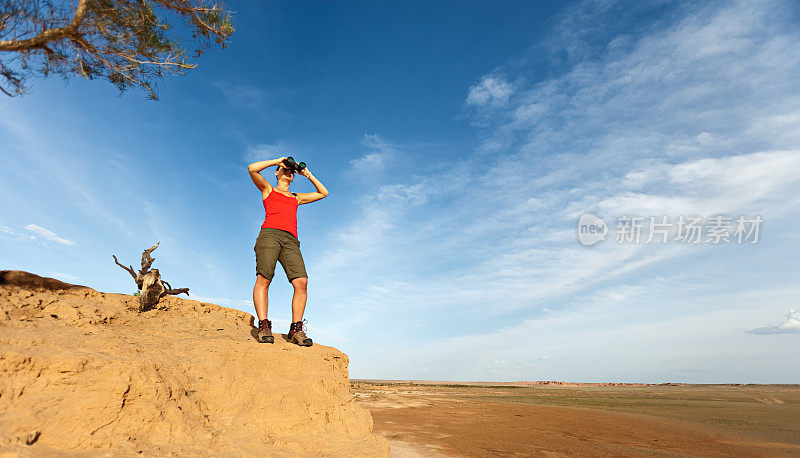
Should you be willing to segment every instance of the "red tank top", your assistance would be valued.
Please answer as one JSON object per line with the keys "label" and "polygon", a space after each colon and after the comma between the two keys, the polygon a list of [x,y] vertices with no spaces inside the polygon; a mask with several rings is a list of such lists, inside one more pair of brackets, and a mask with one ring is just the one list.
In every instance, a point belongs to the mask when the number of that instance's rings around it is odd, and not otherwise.
{"label": "red tank top", "polygon": [[296,217],[298,205],[297,199],[294,196],[290,197],[276,191],[271,191],[263,201],[263,205],[265,210],[265,220],[260,228],[273,228],[288,231],[297,238],[297,219]]}

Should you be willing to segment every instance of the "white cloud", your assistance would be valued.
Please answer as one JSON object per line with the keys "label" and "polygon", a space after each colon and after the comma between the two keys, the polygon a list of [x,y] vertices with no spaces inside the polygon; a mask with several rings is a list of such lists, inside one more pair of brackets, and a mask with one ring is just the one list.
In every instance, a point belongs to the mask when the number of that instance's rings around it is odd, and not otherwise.
{"label": "white cloud", "polygon": [[470,88],[466,101],[466,105],[487,106],[497,107],[506,103],[513,92],[513,87],[501,75],[487,75],[482,78],[480,82]]}
{"label": "white cloud", "polygon": [[[434,272],[419,278],[412,273],[400,281],[393,281],[393,291],[376,297],[404,297],[409,303],[422,304],[434,296],[439,310],[456,309],[468,314],[495,314],[534,307],[538,304],[581,291],[639,269],[678,256],[702,253],[706,246],[685,246],[675,243],[662,247],[613,245],[613,233],[604,247],[592,251],[577,245],[574,225],[580,213],[599,210],[608,217],[616,217],[631,212],[674,217],[685,214],[708,215],[727,212],[749,216],[750,205],[756,200],[760,203],[759,210],[775,218],[782,207],[797,208],[800,180],[772,180],[773,187],[763,193],[742,192],[741,175],[752,176],[751,168],[771,171],[777,176],[789,175],[794,168],[782,168],[785,152],[718,159],[707,163],[709,169],[722,169],[731,162],[749,164],[744,168],[731,167],[727,173],[706,176],[701,194],[694,188],[671,190],[668,195],[624,192],[629,173],[611,179],[607,177],[583,183],[583,187],[549,192],[546,196],[511,199],[497,193],[497,199],[483,199],[493,195],[479,190],[452,197],[436,188],[441,183],[434,178],[422,183],[383,186],[376,201],[370,200],[370,207],[339,239],[336,251],[325,258],[346,264],[351,262],[363,266],[366,260],[377,265],[363,272],[383,271],[379,266],[435,263],[446,258],[456,263],[440,273]],[[573,197],[603,187],[611,194],[603,199],[572,201]],[[658,163],[652,166],[668,177],[673,168],[680,170],[689,162],[673,165]],[[536,195],[535,191],[522,188],[516,196]],[[490,299],[497,303],[488,311],[484,311],[484,304]],[[413,252],[413,260],[405,260]]]}
{"label": "white cloud", "polygon": [[[646,170],[628,173],[618,189],[633,185],[639,188],[647,187],[643,192],[624,192],[609,196],[598,203],[598,208],[610,216],[636,213],[656,216],[661,215],[697,215],[708,216],[742,211],[759,212],[797,202],[800,194],[800,181],[794,171],[800,169],[800,150],[760,152],[719,158],[707,158],[670,165],[665,163],[651,163]],[[783,202],[775,196],[785,196]]]}
{"label": "white cloud", "polygon": [[786,315],[786,320],[778,325],[759,327],[748,330],[747,332],[753,334],[771,334],[794,333],[800,333],[800,310],[790,310]]}
{"label": "white cloud", "polygon": [[346,175],[352,177],[356,177],[366,182],[374,181],[373,179],[380,176],[390,168],[398,159],[400,155],[399,150],[399,146],[390,142],[378,135],[374,134],[365,134],[362,139],[361,143],[364,147],[369,148],[367,152],[356,158],[350,160]]}
{"label": "white cloud", "polygon": [[701,133],[697,135],[696,140],[702,145],[708,145],[712,144],[716,140],[715,139],[714,135],[708,132],[701,132]]}
{"label": "white cloud", "polygon": [[386,204],[395,203],[399,203],[411,206],[419,205],[425,203],[427,197],[425,187],[422,183],[417,183],[412,185],[395,184],[385,185],[381,186],[378,191],[377,199]]}
{"label": "white cloud", "polygon": [[358,173],[364,173],[382,171],[386,166],[387,156],[385,153],[371,152],[350,161],[351,169]]}
{"label": "white cloud", "polygon": [[[776,149],[790,148],[797,144],[796,118],[798,99],[796,73],[800,60],[796,55],[788,56],[800,38],[797,30],[786,26],[787,19],[781,17],[787,6],[784,2],[739,2],[726,5],[709,3],[670,25],[651,26],[639,39],[629,38],[623,49],[603,49],[575,63],[571,70],[559,77],[534,83],[528,89],[517,91],[509,102],[508,123],[490,126],[493,133],[485,140],[493,145],[523,143],[524,149],[540,155],[570,152],[604,156],[608,166],[649,151],[650,156],[691,158],[699,154],[707,156],[725,155],[731,148]],[[513,113],[525,113],[529,108],[537,113],[534,121],[513,118]],[[576,9],[593,11],[595,4],[584,2]],[[596,18],[588,22],[607,28],[609,24]],[[712,133],[713,137],[702,136],[703,145],[696,138],[704,132]],[[594,39],[602,47],[607,40]],[[697,5],[679,8],[697,9]]]}
{"label": "white cloud", "polygon": [[72,246],[76,245],[76,243],[70,240],[63,238],[59,236],[55,233],[49,230],[33,224],[29,224],[24,228],[37,234],[46,240]]}
{"label": "white cloud", "polygon": [[19,240],[34,240],[37,238],[32,235],[14,231],[12,228],[5,226],[0,226],[0,231]]}

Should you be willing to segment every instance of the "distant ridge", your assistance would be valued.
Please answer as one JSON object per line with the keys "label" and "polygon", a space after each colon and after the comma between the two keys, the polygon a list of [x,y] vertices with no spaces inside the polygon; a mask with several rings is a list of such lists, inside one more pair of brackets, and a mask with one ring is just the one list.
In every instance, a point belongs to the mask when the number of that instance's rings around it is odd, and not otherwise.
{"label": "distant ridge", "polygon": [[645,386],[696,386],[700,385],[707,386],[762,386],[766,385],[783,386],[799,386],[795,384],[755,384],[733,383],[680,383],[674,382],[652,383],[601,382],[577,382],[555,381],[525,381],[503,382],[467,381],[447,381],[425,380],[393,380],[371,379],[351,379],[351,382],[358,382],[374,384],[397,384],[420,385],[446,385],[469,386],[496,386],[500,387],[505,386],[523,387],[530,386],[546,386],[550,385],[555,386],[594,387],[613,386],[630,387]]}

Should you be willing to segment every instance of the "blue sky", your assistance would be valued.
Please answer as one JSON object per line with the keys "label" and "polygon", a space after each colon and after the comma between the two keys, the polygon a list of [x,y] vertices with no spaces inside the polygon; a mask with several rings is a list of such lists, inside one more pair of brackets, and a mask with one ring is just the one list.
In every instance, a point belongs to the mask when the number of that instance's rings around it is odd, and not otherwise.
{"label": "blue sky", "polygon": [[[289,155],[304,161],[331,192],[326,199],[300,207],[298,229],[309,276],[308,335],[350,355],[350,377],[398,379],[800,383],[800,331],[798,211],[800,207],[800,53],[799,6],[791,1],[694,2],[403,2],[310,2],[230,3],[237,29],[228,49],[209,52],[189,75],[161,81],[159,103],[134,90],[120,96],[110,83],[33,78],[30,95],[0,99],[0,266],[59,278],[109,292],[134,293],[134,282],[111,258],[137,265],[142,249],[160,240],[155,266],[174,287],[189,287],[193,297],[254,313],[251,298],[255,266],[253,246],[264,216],[259,194],[245,171],[249,162]],[[625,215],[762,217],[758,243],[616,243],[615,220]],[[289,326],[291,288],[279,266],[270,293],[270,316],[278,332]],[[612,231],[605,241],[589,247],[578,243],[577,221],[584,212],[602,217]],[[307,179],[296,177],[293,191],[313,191]]]}

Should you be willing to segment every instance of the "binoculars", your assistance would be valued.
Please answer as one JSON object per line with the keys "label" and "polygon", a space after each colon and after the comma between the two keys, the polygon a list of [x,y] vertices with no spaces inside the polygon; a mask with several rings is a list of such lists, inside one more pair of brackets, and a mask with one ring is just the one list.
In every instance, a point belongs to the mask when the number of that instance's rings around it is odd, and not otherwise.
{"label": "binoculars", "polygon": [[302,162],[297,163],[291,156],[285,159],[282,164],[293,173],[298,173],[306,168],[306,163]]}

